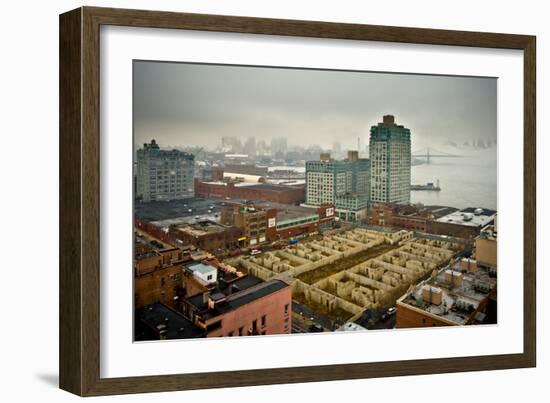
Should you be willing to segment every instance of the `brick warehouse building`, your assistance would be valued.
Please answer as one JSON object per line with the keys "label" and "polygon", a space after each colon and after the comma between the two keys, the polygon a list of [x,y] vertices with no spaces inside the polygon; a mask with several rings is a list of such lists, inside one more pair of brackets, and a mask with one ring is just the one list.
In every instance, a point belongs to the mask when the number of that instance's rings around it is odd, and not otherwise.
{"label": "brick warehouse building", "polygon": [[385,227],[393,227],[406,229],[416,231],[429,232],[431,228],[432,216],[429,212],[424,214],[420,212],[414,207],[407,207],[391,205],[378,204],[371,208],[369,224]]}
{"label": "brick warehouse building", "polygon": [[207,288],[197,281],[182,268],[193,260],[189,253],[178,248],[174,248],[160,240],[153,237],[141,231],[136,231],[134,250],[134,299],[136,309],[143,306],[156,303],[161,303],[173,309],[181,310],[181,299],[204,292]]}
{"label": "brick warehouse building", "polygon": [[304,202],[305,198],[305,190],[304,185],[288,186],[260,183],[236,183],[214,182],[202,182],[195,178],[195,196],[206,198],[232,198],[269,201],[277,203],[288,204],[299,204]]}
{"label": "brick warehouse building", "polygon": [[205,220],[200,222],[171,226],[169,229],[169,236],[182,246],[192,245],[200,249],[212,252],[219,250],[228,250],[239,247],[238,241],[242,236],[242,229],[238,227],[222,225],[212,221]]}
{"label": "brick warehouse building", "polygon": [[[177,302],[181,293],[181,284],[182,268],[181,263],[174,259],[170,259],[171,252],[164,252],[151,251],[135,255],[134,266],[134,288],[135,304],[136,308],[153,303],[160,302],[165,304],[173,308],[177,308]],[[162,262],[169,258],[167,263]]]}
{"label": "brick warehouse building", "polygon": [[241,228],[243,232],[242,237],[244,246],[251,246],[266,242],[267,238],[266,230],[267,230],[268,217],[274,217],[274,212],[270,210],[265,210],[257,208],[252,205],[247,205],[236,202],[225,202],[221,212],[221,223],[227,225],[233,225]]}
{"label": "brick warehouse building", "polygon": [[318,232],[320,228],[333,222],[335,209],[333,205],[326,205],[315,207],[306,207],[256,201],[250,202],[226,201],[222,210],[221,222],[226,225],[234,225],[243,229],[243,237],[246,238],[245,245],[252,245],[300,236],[306,236]]}
{"label": "brick warehouse building", "polygon": [[228,295],[217,293],[198,295],[187,300],[187,315],[192,322],[200,328],[205,330],[208,337],[286,334],[291,334],[291,286],[280,280],[269,280],[255,285],[249,288]]}

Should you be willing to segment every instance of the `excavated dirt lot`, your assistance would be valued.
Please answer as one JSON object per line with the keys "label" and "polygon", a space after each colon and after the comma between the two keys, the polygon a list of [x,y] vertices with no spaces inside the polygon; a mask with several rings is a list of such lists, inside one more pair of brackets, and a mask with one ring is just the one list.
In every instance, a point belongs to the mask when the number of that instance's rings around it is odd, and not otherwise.
{"label": "excavated dirt lot", "polygon": [[361,252],[357,254],[337,261],[337,262],[325,265],[314,270],[300,274],[296,278],[308,284],[312,284],[318,281],[344,270],[348,269],[365,261],[376,257],[399,247],[396,243],[395,245],[380,245]]}

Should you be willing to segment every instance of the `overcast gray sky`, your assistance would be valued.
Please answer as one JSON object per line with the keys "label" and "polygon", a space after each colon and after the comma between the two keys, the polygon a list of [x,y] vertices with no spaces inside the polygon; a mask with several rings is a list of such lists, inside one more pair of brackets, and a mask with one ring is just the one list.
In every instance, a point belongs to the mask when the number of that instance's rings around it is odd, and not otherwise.
{"label": "overcast gray sky", "polygon": [[369,128],[381,120],[383,114],[394,114],[397,122],[411,129],[413,150],[430,145],[445,151],[451,150],[450,141],[459,144],[481,140],[496,143],[497,80],[493,78],[477,78],[293,69],[151,62],[137,61],[134,66],[134,118],[135,140],[138,146],[154,137],[162,146],[177,146],[198,145],[212,148],[219,144],[222,136],[237,136],[244,140],[251,136],[269,141],[273,137],[287,136],[289,144],[305,146],[315,144],[329,149],[335,140],[341,143],[342,149],[356,148],[357,138],[361,137],[362,148],[368,141]]}

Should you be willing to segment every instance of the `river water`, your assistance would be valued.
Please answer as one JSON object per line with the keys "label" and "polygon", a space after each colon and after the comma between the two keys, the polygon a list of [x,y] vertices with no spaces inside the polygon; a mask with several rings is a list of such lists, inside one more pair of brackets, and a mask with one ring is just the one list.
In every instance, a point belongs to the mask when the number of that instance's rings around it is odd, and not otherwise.
{"label": "river water", "polygon": [[[461,153],[465,157],[453,158],[430,157],[430,164],[415,165],[411,167],[411,183],[424,185],[428,182],[436,183],[438,179],[442,190],[438,192],[430,191],[411,191],[411,202],[427,205],[438,205],[458,208],[475,207],[482,207],[497,210],[497,165],[496,150],[492,148],[484,150],[473,150]],[[291,169],[301,173],[305,172],[305,167],[276,166],[269,169]]]}
{"label": "river water", "polygon": [[438,192],[430,191],[411,191],[411,203],[422,203],[426,205],[439,205],[459,208],[472,207],[481,207],[497,210],[497,161],[495,148],[486,150],[471,152],[466,157],[456,158],[444,158],[432,157],[429,164],[416,165],[411,167],[411,184],[425,184],[429,182],[434,182],[438,179],[442,190]]}

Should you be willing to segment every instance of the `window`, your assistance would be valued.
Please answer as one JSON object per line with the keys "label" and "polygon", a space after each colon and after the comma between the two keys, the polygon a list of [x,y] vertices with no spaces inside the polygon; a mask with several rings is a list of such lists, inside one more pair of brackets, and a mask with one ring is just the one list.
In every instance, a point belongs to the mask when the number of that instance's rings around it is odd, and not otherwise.
{"label": "window", "polygon": [[289,311],[289,304],[286,304],[284,308],[284,311],[285,315],[288,315]]}
{"label": "window", "polygon": [[264,327],[266,326],[266,315],[263,315],[261,318],[261,326]]}
{"label": "window", "polygon": [[243,336],[243,329],[245,328],[241,327],[238,329],[238,334],[239,336]]}
{"label": "window", "polygon": [[222,321],[220,320],[215,322],[214,322],[206,326],[207,333],[208,332],[218,329],[222,327]]}
{"label": "window", "polygon": [[207,280],[212,280],[212,275],[211,274],[207,276]]}

